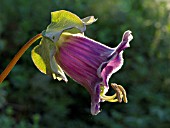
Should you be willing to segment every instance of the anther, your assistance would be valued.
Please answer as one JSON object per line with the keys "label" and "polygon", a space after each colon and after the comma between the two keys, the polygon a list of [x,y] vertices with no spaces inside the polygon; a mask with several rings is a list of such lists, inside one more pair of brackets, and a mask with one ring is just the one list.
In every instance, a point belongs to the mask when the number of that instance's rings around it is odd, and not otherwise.
{"label": "anther", "polygon": [[126,92],[124,88],[120,85],[114,84],[116,83],[111,83],[111,87],[117,92],[113,95],[111,96],[106,96],[104,93],[104,86],[101,86],[100,89],[101,89],[100,96],[101,99],[109,102],[122,102],[122,98],[124,102],[127,103],[128,101],[127,102]]}

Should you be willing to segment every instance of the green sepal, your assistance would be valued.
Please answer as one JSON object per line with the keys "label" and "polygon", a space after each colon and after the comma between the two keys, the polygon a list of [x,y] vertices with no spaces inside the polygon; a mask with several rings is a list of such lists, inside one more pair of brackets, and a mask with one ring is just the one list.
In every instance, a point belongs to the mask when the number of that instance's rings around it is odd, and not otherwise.
{"label": "green sepal", "polygon": [[60,11],[51,12],[51,22],[49,26],[48,24],[48,26],[44,33],[43,34],[42,32],[43,36],[47,37],[53,41],[54,43],[57,42],[60,36],[63,31],[67,32],[68,29],[70,33],[82,33],[86,30],[86,26],[85,25],[80,18],[76,15],[68,11],[62,10]]}
{"label": "green sepal", "polygon": [[89,25],[96,21],[97,19],[94,18],[94,16],[90,16],[82,19],[82,20],[76,15],[68,11],[62,10],[59,11],[51,12],[51,23],[50,23],[45,31],[44,30],[42,34],[45,38],[46,37],[50,39],[55,43],[57,42],[59,38],[63,31],[64,32],[68,32],[73,34],[78,33],[83,33],[86,29],[86,25]]}
{"label": "green sepal", "polygon": [[31,53],[31,56],[34,63],[39,70],[43,73],[48,75],[53,76],[54,79],[62,80],[62,79],[67,82],[67,79],[64,73],[61,68],[56,62],[54,56],[56,52],[56,47],[54,43],[52,41],[45,37],[44,36],[41,40],[40,44],[35,47],[34,48]]}
{"label": "green sepal", "polygon": [[85,25],[89,25],[97,21],[98,20],[93,17],[95,16],[89,16],[82,19],[82,20]]}
{"label": "green sepal", "polygon": [[42,32],[42,36],[43,36],[41,41],[40,44],[33,48],[31,56],[33,61],[36,66],[42,73],[53,76],[54,79],[62,80],[62,79],[67,82],[67,79],[63,71],[59,65],[57,63],[55,59],[55,55],[57,51],[57,44],[62,32],[68,32],[72,34],[80,33],[84,33],[84,32],[86,29],[86,25],[89,25],[96,21],[98,19],[96,19],[92,16],[91,16],[81,19],[76,15],[68,11],[63,10],[59,11],[51,12],[51,22],[48,26],[47,29]]}

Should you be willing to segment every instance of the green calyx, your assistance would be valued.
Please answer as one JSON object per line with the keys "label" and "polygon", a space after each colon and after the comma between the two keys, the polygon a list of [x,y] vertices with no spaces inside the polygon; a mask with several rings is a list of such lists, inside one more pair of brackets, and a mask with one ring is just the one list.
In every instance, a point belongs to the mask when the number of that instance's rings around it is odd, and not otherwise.
{"label": "green calyx", "polygon": [[89,25],[96,21],[96,19],[92,16],[87,17],[81,20],[78,16],[68,11],[63,10],[59,11],[51,12],[51,22],[48,26],[46,30],[42,33],[43,36],[48,38],[54,42],[54,43],[58,41],[59,38],[63,31],[64,32],[68,32],[73,34],[78,33],[83,33],[86,29],[86,25]]}
{"label": "green calyx", "polygon": [[87,17],[81,20],[78,16],[68,11],[62,10],[60,11],[56,11],[51,13],[51,22],[47,27],[47,29],[42,32],[42,36],[43,36],[40,42],[40,44],[33,48],[31,56],[33,61],[36,66],[42,73],[53,76],[54,79],[62,80],[67,81],[67,79],[64,73],[60,67],[56,62],[55,57],[54,57],[57,51],[56,45],[60,37],[63,32],[68,32],[72,34],[80,33],[84,33],[84,32],[86,29],[86,25],[89,25],[96,21],[96,19],[92,16]]}

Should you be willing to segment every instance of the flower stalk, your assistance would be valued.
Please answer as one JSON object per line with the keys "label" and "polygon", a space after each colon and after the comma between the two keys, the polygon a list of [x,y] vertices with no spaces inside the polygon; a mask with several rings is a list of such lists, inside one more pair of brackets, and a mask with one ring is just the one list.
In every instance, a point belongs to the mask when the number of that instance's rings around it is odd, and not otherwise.
{"label": "flower stalk", "polygon": [[17,62],[29,47],[36,41],[42,37],[41,33],[39,34],[38,34],[29,40],[18,52],[10,62],[2,73],[1,72],[0,79],[0,85],[3,81],[7,76],[13,68]]}

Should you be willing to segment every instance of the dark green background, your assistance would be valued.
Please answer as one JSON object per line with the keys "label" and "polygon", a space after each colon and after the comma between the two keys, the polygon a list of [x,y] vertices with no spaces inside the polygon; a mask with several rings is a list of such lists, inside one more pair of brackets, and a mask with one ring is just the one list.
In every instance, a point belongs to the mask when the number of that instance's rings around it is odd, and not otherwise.
{"label": "dark green background", "polygon": [[[0,90],[0,127],[3,128],[152,128],[170,128],[170,4],[164,0],[77,0],[1,0],[0,5],[0,72],[2,72],[18,50],[32,37],[46,28],[50,21],[50,12],[63,9],[73,12],[82,18],[93,14],[98,20],[95,24],[88,26],[85,34],[89,37],[106,44],[111,47],[114,47],[121,41],[122,35],[128,29],[133,32],[134,40],[130,42],[131,46],[124,53],[125,62],[121,70],[111,77],[110,82],[121,84],[127,90],[128,104],[122,103],[109,103],[107,102],[101,103],[102,112],[95,116],[90,115],[90,96],[84,88],[70,79],[68,83],[60,82],[54,80],[50,77],[43,74],[36,69],[31,59],[31,49],[40,42],[37,42],[24,54],[10,74],[1,85]],[[109,94],[115,93],[110,91]]]}

